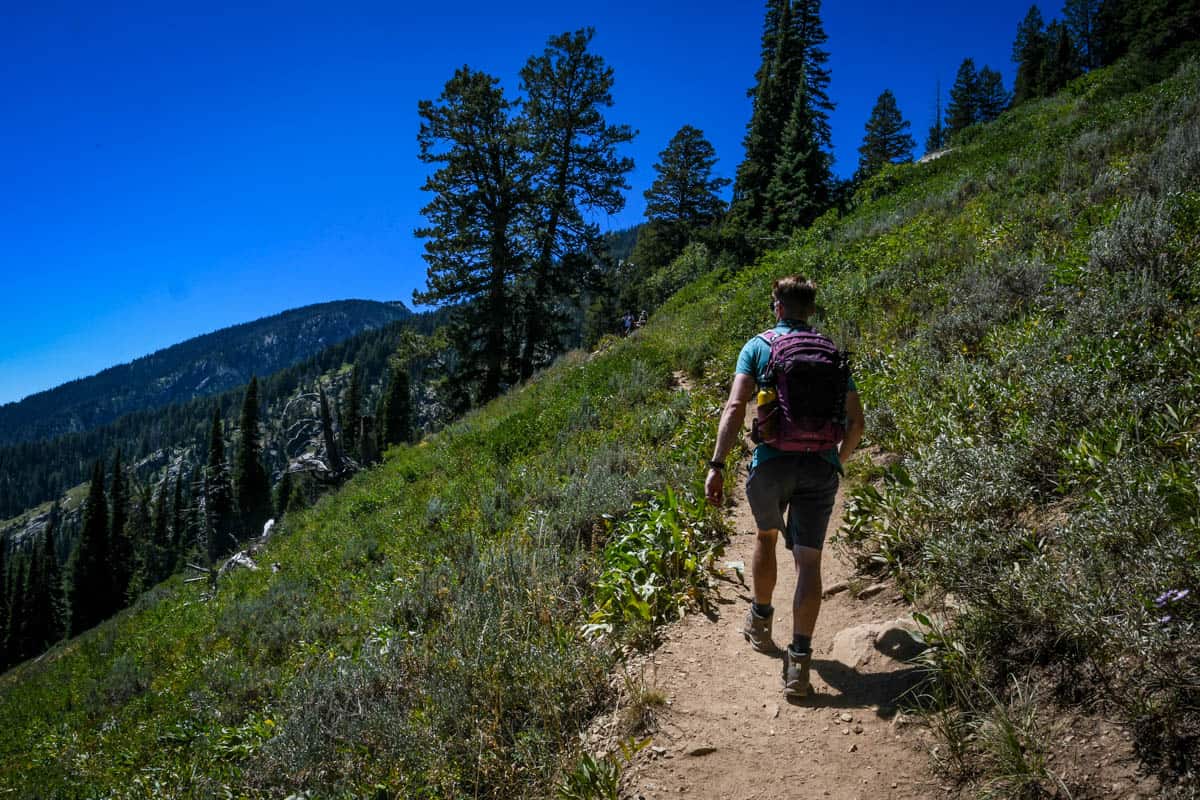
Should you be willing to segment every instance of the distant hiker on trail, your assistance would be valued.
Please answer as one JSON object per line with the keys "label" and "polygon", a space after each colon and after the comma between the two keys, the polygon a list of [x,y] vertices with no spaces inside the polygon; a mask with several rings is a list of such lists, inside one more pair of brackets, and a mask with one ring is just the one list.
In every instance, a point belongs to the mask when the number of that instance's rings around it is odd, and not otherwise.
{"label": "distant hiker on trail", "polygon": [[642,310],[635,324],[637,328],[641,328],[647,323],[648,319],[648,315],[646,310]]}
{"label": "distant hiker on trail", "polygon": [[628,336],[632,330],[634,322],[634,318],[631,312],[627,312],[621,319],[621,328],[623,336]]}
{"label": "distant hiker on trail", "polygon": [[741,350],[731,390],[720,421],[705,488],[708,501],[719,506],[723,499],[725,459],[741,432],[747,402],[758,392],[758,407],[751,437],[756,443],[745,492],[758,529],[752,564],[753,600],[742,632],[753,648],[760,652],[777,653],[771,637],[773,610],[771,603],[777,577],[776,542],[781,530],[798,572],[793,605],[793,637],[785,653],[784,688],[788,697],[808,696],[813,634],[821,603],[821,554],[843,464],[852,456],[866,426],[863,409],[850,373],[848,353],[838,350],[830,339],[806,324],[815,310],[816,286],[801,276],[786,276],[773,282],[772,307],[777,326],[749,340]]}

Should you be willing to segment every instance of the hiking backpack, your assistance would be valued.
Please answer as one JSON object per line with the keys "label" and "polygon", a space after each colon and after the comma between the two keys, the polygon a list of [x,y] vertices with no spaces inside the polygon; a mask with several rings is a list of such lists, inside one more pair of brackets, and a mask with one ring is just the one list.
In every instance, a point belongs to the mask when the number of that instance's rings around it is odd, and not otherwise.
{"label": "hiking backpack", "polygon": [[849,352],[839,350],[830,339],[819,332],[801,329],[783,333],[770,329],[760,335],[771,347],[766,369],[764,387],[774,387],[776,399],[759,405],[752,432],[752,440],[789,452],[815,452],[836,448],[845,435],[845,399],[849,384]]}

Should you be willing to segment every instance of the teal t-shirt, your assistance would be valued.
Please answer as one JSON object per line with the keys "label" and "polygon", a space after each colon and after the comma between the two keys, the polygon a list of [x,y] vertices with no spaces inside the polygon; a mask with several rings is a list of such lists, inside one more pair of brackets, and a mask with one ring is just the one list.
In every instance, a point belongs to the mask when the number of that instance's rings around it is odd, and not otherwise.
{"label": "teal t-shirt", "polygon": [[[765,379],[764,375],[770,354],[770,345],[760,336],[756,335],[744,345],[739,355],[735,372],[753,377],[759,390],[763,388]],[[775,457],[790,454],[763,443],[757,445],[754,452],[751,467],[757,467],[760,463]],[[798,330],[812,330],[811,326],[798,322],[783,320],[776,325],[774,330],[780,333],[786,333]],[[819,453],[828,460],[841,472],[842,468],[836,447]],[[858,391],[852,375],[847,386],[850,391]]]}

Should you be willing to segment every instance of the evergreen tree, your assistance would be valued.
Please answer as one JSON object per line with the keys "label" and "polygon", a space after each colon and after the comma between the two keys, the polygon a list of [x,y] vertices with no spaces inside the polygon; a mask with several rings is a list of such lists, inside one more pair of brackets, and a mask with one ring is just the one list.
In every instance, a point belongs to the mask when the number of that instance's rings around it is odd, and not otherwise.
{"label": "evergreen tree", "polygon": [[1063,8],[1064,22],[1072,40],[1075,50],[1079,54],[1081,65],[1088,70],[1101,66],[1100,57],[1100,48],[1097,36],[1098,19],[1103,0],[1065,0]]}
{"label": "evergreen tree", "polygon": [[803,81],[797,90],[797,97],[792,107],[792,114],[784,131],[780,156],[775,173],[767,189],[764,223],[767,230],[787,232],[810,224],[823,210],[828,196],[830,173],[830,158],[818,145],[811,103],[803,97],[806,88]]}
{"label": "evergreen tree", "polygon": [[319,404],[323,441],[329,469],[335,474],[340,473],[342,466],[340,450],[336,439],[332,420],[327,399],[322,386],[318,383]]}
{"label": "evergreen tree", "polygon": [[936,86],[935,97],[935,113],[934,122],[929,131],[925,145],[925,152],[929,153],[944,149],[948,142],[948,135],[943,122],[943,112],[939,81]]}
{"label": "evergreen tree", "polygon": [[[822,46],[827,40],[820,18],[820,0],[795,0],[777,5],[769,3],[764,33],[773,28],[778,31],[774,48],[763,47],[764,61],[758,72],[758,84],[751,94],[755,103],[744,143],[746,157],[737,169],[731,213],[735,226],[747,230],[766,226],[769,231],[784,221],[811,217],[828,203],[831,157],[820,148],[832,146],[828,116],[834,107],[827,94],[830,76],[827,66],[829,56]],[[804,175],[805,186],[790,183]]]}
{"label": "evergreen tree", "polygon": [[1036,5],[1032,5],[1018,27],[1011,58],[1018,66],[1013,93],[1013,105],[1017,105],[1030,99],[1043,96],[1043,72],[1048,56],[1048,48],[1043,18]]}
{"label": "evergreen tree", "polygon": [[356,362],[352,368],[345,406],[346,419],[343,421],[342,428],[343,441],[347,452],[353,455],[358,452],[358,437],[361,424],[362,409],[361,388],[361,379],[359,367]]}
{"label": "evergreen tree", "polygon": [[126,587],[122,607],[129,605],[145,590],[157,582],[155,575],[157,557],[154,551],[154,541],[152,511],[152,492],[148,485],[135,483],[131,501],[132,512],[127,525],[127,535],[130,542],[133,555],[131,561],[131,575]]}
{"label": "evergreen tree", "polygon": [[523,254],[520,236],[521,213],[530,192],[527,166],[523,158],[521,125],[512,118],[512,104],[505,98],[496,78],[464,66],[448,81],[438,101],[421,100],[417,108],[422,121],[418,135],[419,157],[426,164],[439,165],[421,187],[434,197],[421,211],[431,223],[415,233],[426,240],[424,258],[428,264],[427,291],[413,293],[415,303],[453,306],[453,333],[464,368],[461,381],[477,381],[479,401],[495,398],[506,379],[506,356],[512,352],[513,284],[519,274]]}
{"label": "evergreen tree", "polygon": [[978,121],[983,122],[989,122],[995,120],[1008,108],[1011,98],[1004,88],[1001,74],[985,65],[978,73],[977,87],[978,91],[977,101]]}
{"label": "evergreen tree", "polygon": [[172,574],[182,566],[183,559],[186,555],[188,543],[188,515],[184,490],[184,480],[185,465],[180,461],[177,470],[174,485],[171,508],[171,523],[170,527],[171,539],[168,574]]}
{"label": "evergreen tree", "polygon": [[19,663],[29,658],[32,650],[31,633],[32,614],[29,601],[30,597],[28,559],[17,552],[10,578],[10,614],[8,647],[11,663]]}
{"label": "evergreen tree", "polygon": [[209,456],[204,478],[204,520],[208,560],[214,561],[230,553],[236,545],[234,499],[228,468],[225,460],[222,424],[219,408],[215,408],[210,436]]}
{"label": "evergreen tree", "polygon": [[43,629],[46,635],[46,648],[63,639],[67,632],[68,622],[68,611],[65,595],[64,577],[58,554],[57,539],[62,522],[60,509],[57,500],[52,507],[50,519],[42,540],[42,573],[46,589],[45,602],[46,623]]}
{"label": "evergreen tree", "polygon": [[72,635],[76,635],[94,626],[106,617],[111,596],[110,558],[108,532],[108,505],[104,489],[104,475],[101,463],[96,461],[84,508],[80,537],[72,557],[70,584],[71,628]]}
{"label": "evergreen tree", "polygon": [[967,57],[960,65],[955,82],[950,92],[950,101],[947,111],[947,125],[948,133],[951,137],[978,121],[979,80],[973,60]]}
{"label": "evergreen tree", "polygon": [[885,90],[879,97],[866,124],[863,144],[859,148],[860,156],[856,179],[865,180],[887,163],[905,163],[911,161],[915,142],[907,131],[912,123],[903,119],[892,90]]}
{"label": "evergreen tree", "polygon": [[1080,75],[1079,57],[1073,45],[1066,27],[1056,20],[1047,28],[1046,39],[1050,46],[1048,59],[1043,63],[1041,90],[1044,95],[1052,95],[1064,87],[1067,83]]}
{"label": "evergreen tree", "polygon": [[617,155],[617,147],[631,141],[635,134],[629,126],[607,124],[602,111],[612,106],[613,71],[601,57],[587,50],[595,31],[588,28],[552,37],[542,55],[530,58],[519,74],[525,95],[521,123],[530,157],[532,202],[526,207],[532,238],[532,273],[525,284],[524,321],[520,361],[520,378],[527,379],[535,368],[544,365],[556,351],[567,321],[560,300],[578,292],[580,275],[577,267],[601,255],[600,227],[587,219],[587,214],[615,214],[625,206],[626,175],[634,166],[632,159]]}
{"label": "evergreen tree", "polygon": [[165,474],[160,483],[155,497],[152,524],[152,534],[150,538],[148,581],[150,585],[156,584],[172,574],[174,567],[175,548],[171,533],[171,522],[168,506],[167,496],[169,491],[169,474]]}
{"label": "evergreen tree", "polygon": [[270,482],[261,460],[261,441],[259,431],[258,377],[252,377],[246,391],[240,417],[239,443],[234,470],[234,482],[238,508],[238,514],[244,536],[254,536],[259,534],[270,515]]}
{"label": "evergreen tree", "polygon": [[7,543],[0,537],[0,671],[6,668],[12,663],[9,647],[10,609],[9,594],[9,581],[7,557]]}
{"label": "evergreen tree", "polygon": [[711,172],[717,160],[714,148],[701,131],[690,125],[684,125],[672,138],[664,150],[659,153],[659,160],[654,166],[656,177],[649,189],[644,192],[646,203],[645,215],[647,220],[672,239],[671,252],[664,264],[680,252],[694,232],[717,222],[724,210],[724,203],[718,193],[731,182],[728,178],[714,177]]}
{"label": "evergreen tree", "polygon": [[293,485],[292,475],[289,471],[285,470],[275,487],[274,492],[274,504],[275,514],[277,518],[282,518],[287,510],[289,501],[291,497]]}
{"label": "evergreen tree", "polygon": [[381,444],[383,448],[408,441],[411,434],[411,407],[409,374],[399,363],[392,363],[388,383],[383,400],[381,436]]}
{"label": "evergreen tree", "polygon": [[120,449],[118,448],[114,458],[109,500],[111,511],[109,531],[109,549],[111,584],[111,592],[107,614],[112,614],[125,607],[127,594],[134,567],[134,550],[127,526],[129,507],[129,499]]}

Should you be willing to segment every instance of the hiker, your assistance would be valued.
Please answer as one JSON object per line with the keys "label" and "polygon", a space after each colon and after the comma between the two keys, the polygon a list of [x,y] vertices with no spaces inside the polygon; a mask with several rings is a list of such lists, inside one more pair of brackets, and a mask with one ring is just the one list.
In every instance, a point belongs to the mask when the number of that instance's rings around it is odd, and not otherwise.
{"label": "hiker", "polygon": [[632,313],[633,312],[626,312],[621,319],[622,336],[628,336],[632,331],[634,319]]}
{"label": "hiker", "polygon": [[815,310],[816,286],[801,276],[786,276],[773,282],[772,307],[777,326],[749,340],[741,350],[729,397],[722,414],[705,488],[708,501],[718,506],[723,501],[725,459],[741,432],[746,404],[759,388],[759,409],[752,436],[756,443],[745,491],[758,529],[752,563],[753,600],[742,632],[752,648],[760,652],[777,653],[771,634],[773,614],[772,597],[776,582],[776,543],[781,530],[798,572],[793,604],[793,637],[785,653],[784,688],[788,697],[807,697],[812,653],[811,640],[821,605],[821,554],[843,464],[851,457],[861,438],[865,424],[864,412],[849,370],[848,354],[838,351],[829,339],[806,323]]}

